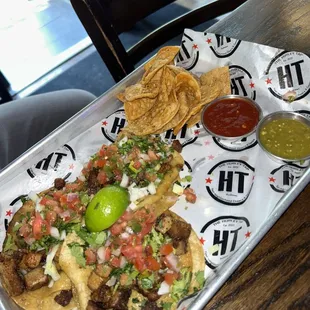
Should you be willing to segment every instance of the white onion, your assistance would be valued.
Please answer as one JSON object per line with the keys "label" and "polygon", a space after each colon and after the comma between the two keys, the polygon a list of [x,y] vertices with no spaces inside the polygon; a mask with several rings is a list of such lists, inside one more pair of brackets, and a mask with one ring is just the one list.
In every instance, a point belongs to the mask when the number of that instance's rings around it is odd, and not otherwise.
{"label": "white onion", "polygon": [[126,232],[125,232],[120,235],[121,239],[128,239],[129,238],[129,234]]}
{"label": "white onion", "polygon": [[139,157],[145,161],[149,161],[150,159],[148,155],[146,154],[141,153],[140,155],[139,153]]}
{"label": "white onion", "polygon": [[60,239],[60,235],[59,231],[56,227],[52,227],[51,226],[50,231],[51,236],[57,239]]}
{"label": "white onion", "polygon": [[111,244],[111,240],[109,239],[108,238],[105,244],[106,248],[107,247]]}
{"label": "white onion", "polygon": [[64,229],[60,234],[60,240],[64,240],[66,237],[66,232]]}
{"label": "white onion", "polygon": [[70,214],[69,210],[67,210],[61,213],[59,213],[59,216],[62,218],[70,217],[71,214]]}
{"label": "white onion", "polygon": [[138,208],[138,206],[133,202],[132,201],[128,207],[132,210],[134,210]]}
{"label": "white onion", "polygon": [[159,289],[157,293],[159,295],[163,295],[168,294],[170,290],[170,287],[164,280],[161,284]]}
{"label": "white onion", "polygon": [[156,194],[156,188],[154,183],[152,181],[148,186],[147,188],[149,192],[149,193],[153,195],[154,194]]}
{"label": "white onion", "polygon": [[120,263],[120,268],[124,268],[127,263],[127,261],[125,257],[123,256],[121,256]]}
{"label": "white onion", "polygon": [[129,178],[124,172],[122,178],[120,185],[122,187],[126,188],[128,186],[129,180]]}
{"label": "white onion", "polygon": [[99,247],[97,251],[98,262],[100,263],[104,263],[105,261],[106,248],[102,246],[103,247]]}
{"label": "white onion", "polygon": [[67,201],[70,202],[71,202],[75,199],[79,197],[80,196],[76,193],[68,193],[67,196]]}
{"label": "white onion", "polygon": [[39,198],[37,194],[35,192],[31,191],[28,193],[28,196],[32,201],[37,202]]}
{"label": "white onion", "polygon": [[170,266],[170,268],[176,272],[178,272],[181,270],[178,267],[178,258],[174,253],[170,253],[170,254],[166,256],[166,260],[167,260]]}
{"label": "white onion", "polygon": [[127,226],[126,229],[125,229],[127,233],[132,234],[134,233],[131,227]]}
{"label": "white onion", "polygon": [[82,173],[78,178],[79,180],[83,182],[87,180],[86,179],[84,175]]}
{"label": "white onion", "polygon": [[126,136],[120,140],[118,144],[121,148],[122,146],[122,145],[126,143],[128,141],[128,137]]}
{"label": "white onion", "polygon": [[54,280],[51,279],[49,283],[48,284],[48,288],[52,288],[54,284]]}
{"label": "white onion", "polygon": [[112,254],[115,256],[119,256],[121,252],[121,249],[119,248],[114,250],[113,249]]}
{"label": "white onion", "polygon": [[46,207],[42,205],[38,202],[40,201],[37,201],[35,207],[35,211],[40,212]]}
{"label": "white onion", "polygon": [[60,276],[54,263],[53,262],[54,257],[59,247],[59,244],[57,244],[52,247],[47,255],[46,259],[46,263],[44,267],[45,269],[44,274],[50,275],[54,281],[56,281],[60,279]]}
{"label": "white onion", "polygon": [[116,281],[116,277],[114,276],[113,275],[107,283],[106,281],[106,285],[110,287],[115,285]]}

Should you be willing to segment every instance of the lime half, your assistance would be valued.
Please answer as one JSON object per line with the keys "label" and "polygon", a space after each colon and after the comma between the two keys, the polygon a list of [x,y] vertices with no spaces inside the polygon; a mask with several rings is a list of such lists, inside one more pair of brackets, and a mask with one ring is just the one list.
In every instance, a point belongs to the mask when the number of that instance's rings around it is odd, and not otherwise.
{"label": "lime half", "polygon": [[92,232],[98,232],[108,228],[116,222],[121,216],[124,212],[128,206],[130,202],[129,195],[128,191],[120,186],[111,185],[103,188],[99,191],[96,194],[89,204],[86,211],[85,216],[85,223],[88,230]]}

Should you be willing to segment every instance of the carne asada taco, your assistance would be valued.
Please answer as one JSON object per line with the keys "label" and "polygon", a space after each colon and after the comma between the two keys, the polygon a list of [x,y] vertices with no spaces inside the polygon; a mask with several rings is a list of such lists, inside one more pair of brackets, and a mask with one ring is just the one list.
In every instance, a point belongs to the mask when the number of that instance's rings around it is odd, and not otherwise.
{"label": "carne asada taco", "polygon": [[[16,212],[9,226],[0,259],[0,277],[3,286],[16,303],[25,309],[108,309],[127,309],[128,305],[135,304],[134,308],[144,308],[151,303],[161,308],[165,302],[175,306],[179,299],[200,287],[203,278],[204,262],[201,244],[189,225],[168,210],[176,201],[178,196],[173,192],[174,181],[179,180],[179,172],[184,162],[180,154],[181,146],[176,142],[170,147],[157,137],[140,137],[121,135],[115,143],[109,146],[103,145],[85,166],[80,177],[72,183],[67,183],[62,179],[56,179],[53,187],[37,195],[31,192],[23,202],[23,206]],[[87,207],[99,190],[108,185],[116,185],[127,189],[130,197],[130,203],[125,212],[109,229],[97,232],[91,232],[86,229],[84,217]],[[184,191],[187,200],[195,203],[196,197],[190,188]]]}

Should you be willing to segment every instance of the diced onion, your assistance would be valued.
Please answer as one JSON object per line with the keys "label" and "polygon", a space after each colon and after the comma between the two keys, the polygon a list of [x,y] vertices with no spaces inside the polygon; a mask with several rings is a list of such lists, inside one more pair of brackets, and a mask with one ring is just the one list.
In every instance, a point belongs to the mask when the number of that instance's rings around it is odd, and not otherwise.
{"label": "diced onion", "polygon": [[129,180],[129,178],[124,172],[122,178],[120,185],[122,187],[126,188],[128,186]]}
{"label": "diced onion", "polygon": [[127,261],[125,257],[123,256],[121,256],[120,263],[120,268],[124,268],[127,263]]}
{"label": "diced onion", "polygon": [[170,286],[166,283],[168,282],[163,281],[161,284],[157,293],[158,295],[162,295],[169,294],[170,288]]}
{"label": "diced onion", "polygon": [[118,144],[121,148],[122,147],[124,143],[125,144],[128,140],[128,136],[127,138],[126,136],[120,140]]}
{"label": "diced onion", "polygon": [[114,276],[113,275],[107,283],[106,281],[106,285],[110,287],[115,285],[116,281],[116,277]]}
{"label": "diced onion", "polygon": [[139,153],[139,157],[145,161],[149,161],[150,159],[148,155],[146,154],[141,153],[140,155]]}
{"label": "diced onion", "polygon": [[121,249],[119,248],[114,250],[113,249],[112,254],[115,256],[119,256],[121,252]]}
{"label": "diced onion", "polygon": [[60,240],[64,240],[66,237],[66,232],[64,229],[60,234]]}
{"label": "diced onion", "polygon": [[76,193],[68,193],[67,196],[67,201],[70,202],[71,202],[79,197],[80,196]]}
{"label": "diced onion", "polygon": [[111,240],[109,239],[108,238],[105,244],[106,248],[107,247],[111,244]]}
{"label": "diced onion", "polygon": [[81,181],[83,182],[87,181],[86,180],[85,176],[82,174],[77,178]]}
{"label": "diced onion", "polygon": [[31,191],[28,193],[28,197],[34,202],[37,202],[39,198],[37,194],[35,192]]}
{"label": "diced onion", "polygon": [[54,227],[52,227],[51,226],[50,231],[51,236],[57,239],[60,239],[60,234],[58,228]]}
{"label": "diced onion", "polygon": [[133,202],[132,201],[128,207],[132,210],[134,210],[138,208],[138,206]]}
{"label": "diced onion", "polygon": [[169,267],[176,272],[179,272],[180,270],[178,266],[178,258],[174,253],[170,253],[170,254],[166,256],[166,259],[170,266]]}
{"label": "diced onion", "polygon": [[152,181],[148,186],[147,188],[150,194],[154,195],[155,193],[156,195],[156,188],[154,183]]}
{"label": "diced onion", "polygon": [[97,251],[98,263],[104,263],[105,261],[106,248],[102,246],[103,247],[99,247]]}
{"label": "diced onion", "polygon": [[55,281],[59,280],[60,278],[60,276],[53,261],[55,255],[59,247],[59,244],[57,244],[52,247],[47,255],[46,259],[46,263],[44,267],[45,269],[44,274],[51,276],[51,278]]}
{"label": "diced onion", "polygon": [[134,233],[131,227],[127,226],[126,229],[125,229],[127,233],[132,234]]}
{"label": "diced onion", "polygon": [[54,280],[50,280],[50,282],[48,284],[48,288],[52,288],[54,284]]}
{"label": "diced onion", "polygon": [[69,210],[67,210],[61,213],[59,213],[59,216],[62,218],[70,217],[71,214],[70,214]]}
{"label": "diced onion", "polygon": [[42,205],[38,202],[40,201],[38,199],[35,206],[35,210],[38,212],[40,212],[46,207]]}
{"label": "diced onion", "polygon": [[129,234],[126,232],[125,232],[120,235],[121,239],[128,239],[129,238]]}

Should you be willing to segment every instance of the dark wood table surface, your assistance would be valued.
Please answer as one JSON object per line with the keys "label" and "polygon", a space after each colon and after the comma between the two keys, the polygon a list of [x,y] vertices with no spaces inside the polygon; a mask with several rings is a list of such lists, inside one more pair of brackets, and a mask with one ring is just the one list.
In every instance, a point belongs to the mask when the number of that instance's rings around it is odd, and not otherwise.
{"label": "dark wood table surface", "polygon": [[[233,310],[248,309],[310,309],[310,186],[309,184],[253,251],[206,306],[204,310],[225,309]],[[310,55],[310,0],[249,0],[225,18],[207,30],[211,32],[235,38],[281,48],[287,50],[296,50]]]}

